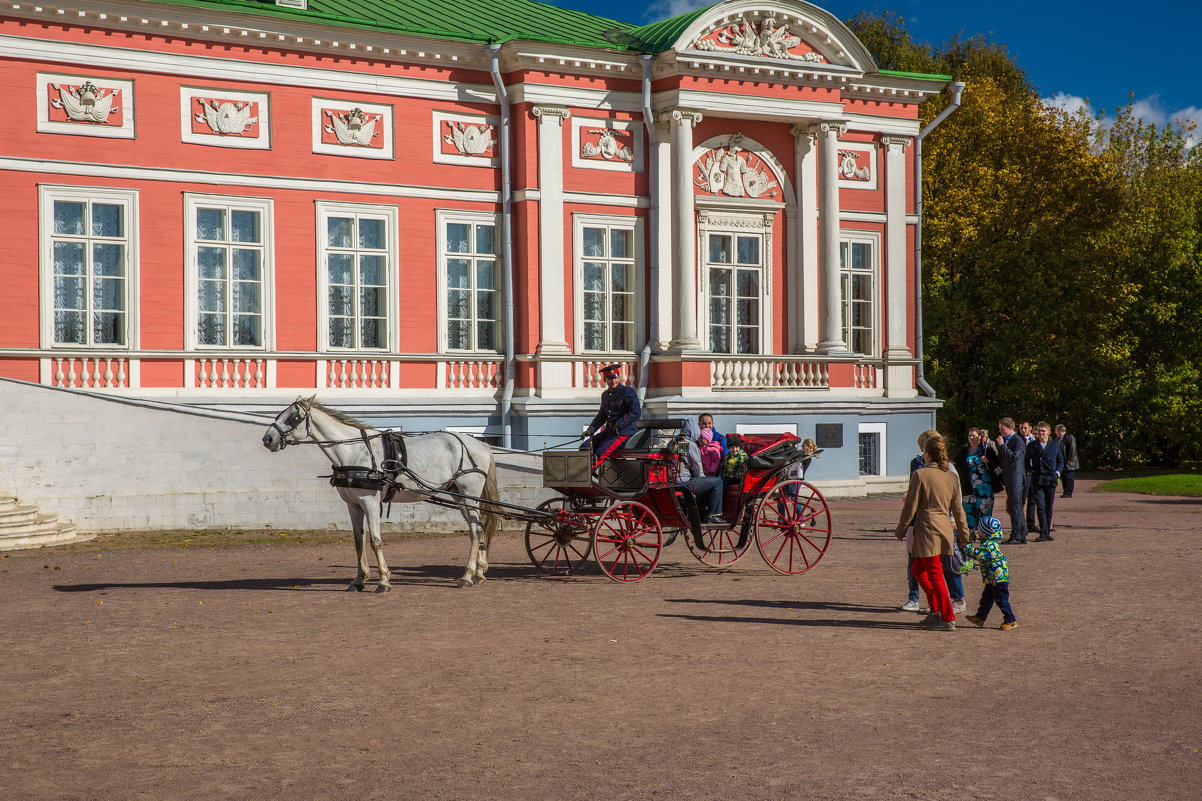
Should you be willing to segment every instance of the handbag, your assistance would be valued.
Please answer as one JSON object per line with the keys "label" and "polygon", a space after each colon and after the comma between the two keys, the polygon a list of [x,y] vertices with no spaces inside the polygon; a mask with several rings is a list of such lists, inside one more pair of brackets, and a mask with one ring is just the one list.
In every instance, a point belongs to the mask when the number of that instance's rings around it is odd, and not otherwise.
{"label": "handbag", "polygon": [[949,567],[953,573],[964,574],[970,572],[974,567],[973,561],[965,556],[958,544],[954,544],[949,559]]}

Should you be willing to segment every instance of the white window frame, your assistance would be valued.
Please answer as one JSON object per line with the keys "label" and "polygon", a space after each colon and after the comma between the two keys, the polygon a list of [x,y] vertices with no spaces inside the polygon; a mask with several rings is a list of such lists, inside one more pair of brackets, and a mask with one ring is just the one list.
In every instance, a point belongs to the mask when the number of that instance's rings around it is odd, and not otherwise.
{"label": "white window frame", "polygon": [[859,468],[859,434],[878,433],[879,448],[878,453],[878,464],[879,472],[875,474],[864,474],[871,475],[884,476],[888,474],[887,451],[887,422],[859,422],[857,428],[856,453],[856,459],[857,475]]}
{"label": "white window frame", "polygon": [[[644,326],[645,264],[643,217],[587,214],[573,214],[573,268],[574,350],[578,353],[600,354],[607,353],[629,355],[636,352],[643,337]],[[627,350],[585,350],[584,290],[583,263],[594,259],[586,259],[583,252],[583,229],[603,227],[608,230],[619,229],[630,231],[632,240],[633,276],[632,302],[634,310],[632,348]],[[608,257],[603,261],[610,261]]]}
{"label": "white window frame", "polygon": [[[338,202],[318,200],[316,204],[316,248],[318,341],[318,351],[324,353],[394,353],[398,351],[399,333],[399,265],[398,261],[399,219],[397,206]],[[387,256],[386,321],[385,345],[380,348],[346,348],[331,346],[329,339],[329,284],[327,262],[328,249],[327,242],[328,218],[345,216],[364,217],[384,220],[386,225],[385,239]]]}
{"label": "white window frame", "polygon": [[[697,228],[698,296],[698,327],[702,340],[703,349],[708,352],[731,356],[748,356],[765,355],[771,352],[772,313],[771,286],[774,272],[773,257],[773,228],[777,212],[757,212],[722,210],[711,211],[703,209],[699,215]],[[759,327],[756,354],[740,354],[735,351],[723,352],[710,350],[709,257],[709,236],[713,234],[760,238],[761,260],[760,266]],[[729,266],[733,271],[740,266],[733,262]],[[732,307],[732,315],[738,311]]]}
{"label": "white window frame", "polygon": [[[476,212],[472,211],[440,209],[436,211],[437,241],[437,274],[438,344],[440,353],[461,354],[481,354],[494,355],[504,352],[504,330],[502,326],[504,310],[506,301],[501,272],[505,267],[502,262],[501,245],[501,215],[494,212]],[[452,349],[449,345],[448,331],[449,323],[447,312],[448,283],[447,276],[447,259],[465,255],[449,253],[447,245],[447,226],[454,223],[469,224],[491,224],[495,229],[494,241],[497,252],[494,256],[496,267],[496,315],[496,337],[497,347],[492,349]],[[473,301],[471,305],[474,320],[475,301],[473,291]]]}
{"label": "white window frame", "polygon": [[[131,351],[139,349],[139,194],[137,189],[117,189],[106,187],[88,187],[53,185],[39,185],[39,218],[40,328],[42,347],[46,349]],[[55,201],[114,204],[124,207],[125,238],[125,340],[123,344],[101,343],[56,343],[54,337],[54,267],[53,244],[55,236],[53,229]],[[89,311],[86,325],[90,341],[92,326]],[[90,299],[92,292],[89,268],[87,294]]]}
{"label": "white window frame", "polygon": [[[881,348],[881,313],[882,309],[881,276],[881,236],[878,232],[845,230],[840,233],[840,260],[839,277],[841,335],[849,351],[854,354],[868,356],[878,356]],[[849,251],[856,244],[868,244],[871,249],[871,299],[871,345],[867,352],[853,350],[850,332],[850,314],[849,301],[844,291],[845,277],[853,272],[843,264],[842,257],[843,246],[847,244]]]}
{"label": "white window frame", "polygon": [[[186,193],[184,197],[185,280],[185,301],[186,347],[190,350],[254,351],[273,350],[275,338],[274,313],[274,201],[270,198],[227,196]],[[199,298],[198,245],[195,228],[196,214],[199,208],[220,208],[226,211],[252,211],[260,213],[263,239],[261,313],[261,346],[200,344],[198,335],[199,315]]]}

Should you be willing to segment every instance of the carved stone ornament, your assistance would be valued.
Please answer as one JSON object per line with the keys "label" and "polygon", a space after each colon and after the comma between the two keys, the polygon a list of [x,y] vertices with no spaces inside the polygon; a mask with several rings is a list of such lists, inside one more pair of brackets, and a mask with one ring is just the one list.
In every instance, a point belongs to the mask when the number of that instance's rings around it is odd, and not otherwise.
{"label": "carved stone ornament", "polygon": [[330,123],[322,129],[327,133],[335,136],[339,144],[345,145],[369,147],[374,146],[373,138],[379,136],[380,132],[376,129],[380,119],[380,115],[370,115],[357,107],[344,114],[328,109],[323,112],[330,118]]}
{"label": "carved stone ornament", "polygon": [[257,104],[250,102],[224,101],[216,99],[196,97],[196,101],[200,106],[203,112],[194,116],[195,122],[206,125],[212,133],[224,136],[240,136],[244,134],[256,135],[254,130],[259,119],[255,116]]}
{"label": "carved stone ornament", "polygon": [[778,192],[778,183],[771,179],[772,173],[763,159],[741,147],[742,135],[732,135],[727,145],[706,151],[697,161],[693,184],[703,191],[718,195],[753,198],[776,197]]}
{"label": "carved stone ornament", "polygon": [[848,180],[867,181],[871,179],[871,169],[867,164],[862,167],[858,166],[859,160],[868,161],[870,154],[863,151],[840,150],[839,154],[840,164],[839,169],[841,177]]}
{"label": "carved stone ornament", "polygon": [[476,125],[448,120],[444,121],[445,129],[448,133],[443,136],[443,143],[452,146],[460,155],[479,157],[491,157],[493,149],[498,140],[493,137],[494,126],[484,123]]}
{"label": "carved stone ornament", "polygon": [[827,59],[803,41],[801,37],[792,34],[787,25],[777,26],[777,18],[769,13],[758,21],[758,25],[743,18],[732,24],[719,26],[695,39],[693,46],[699,50],[730,53],[768,58],[815,63],[826,63]]}
{"label": "carved stone ornament", "polygon": [[85,81],[82,85],[75,87],[63,84],[49,84],[49,88],[57,92],[59,97],[51,100],[51,107],[65,113],[65,121],[81,123],[109,125],[121,125],[119,116],[113,119],[113,115],[120,115],[121,107],[115,104],[121,91],[116,89],[102,90],[90,81]]}
{"label": "carved stone ornament", "polygon": [[[628,132],[617,132],[607,129],[584,129],[583,133],[597,137],[596,143],[581,141],[581,158],[595,158],[620,161],[630,163],[634,162],[634,154],[632,148],[623,142],[632,142],[632,135]],[[623,141],[619,142],[619,136]]]}

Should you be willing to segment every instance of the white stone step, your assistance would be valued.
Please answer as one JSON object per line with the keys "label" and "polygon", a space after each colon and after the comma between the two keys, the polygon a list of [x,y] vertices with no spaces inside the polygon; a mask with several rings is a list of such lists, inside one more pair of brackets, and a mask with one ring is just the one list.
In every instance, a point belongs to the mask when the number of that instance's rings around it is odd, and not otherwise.
{"label": "white stone step", "polygon": [[15,506],[7,509],[0,508],[0,532],[6,527],[18,526],[39,522],[45,519],[52,519],[52,516],[41,515],[37,507]]}
{"label": "white stone step", "polygon": [[83,542],[95,539],[95,534],[79,532],[74,525],[55,528],[50,531],[18,534],[11,534],[0,536],[0,551],[29,549]]}
{"label": "white stone step", "polygon": [[42,513],[37,507],[20,505],[18,498],[2,496],[0,500],[0,551],[37,548],[86,541],[96,538],[94,534],[81,533],[76,525],[59,521],[56,516]]}

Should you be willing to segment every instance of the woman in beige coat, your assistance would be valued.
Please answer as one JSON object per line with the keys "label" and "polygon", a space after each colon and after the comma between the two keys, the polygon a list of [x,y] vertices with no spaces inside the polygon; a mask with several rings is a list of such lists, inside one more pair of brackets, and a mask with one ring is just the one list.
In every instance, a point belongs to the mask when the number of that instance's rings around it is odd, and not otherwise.
{"label": "woman in beige coat", "polygon": [[896,532],[898,540],[905,540],[907,529],[913,521],[912,573],[925,594],[932,612],[923,622],[940,630],[954,631],[955,614],[943,573],[942,556],[951,554],[954,534],[962,545],[968,542],[970,532],[959,496],[959,481],[955,473],[949,471],[946,445],[943,437],[933,436],[924,445],[925,466],[911,474],[909,487]]}

